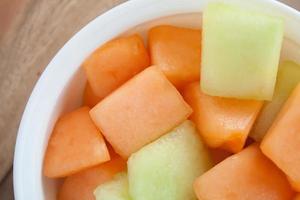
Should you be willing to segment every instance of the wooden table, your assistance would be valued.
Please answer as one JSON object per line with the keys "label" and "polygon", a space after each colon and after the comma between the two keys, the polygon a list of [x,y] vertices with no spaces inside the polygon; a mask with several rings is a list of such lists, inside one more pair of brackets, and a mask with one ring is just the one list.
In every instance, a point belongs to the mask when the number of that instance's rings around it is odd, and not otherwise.
{"label": "wooden table", "polygon": [[[88,22],[108,9],[126,0],[0,0],[0,181],[2,180],[0,187],[0,200],[13,199],[11,166],[13,157],[13,151],[17,130],[23,109],[35,83],[50,60],[69,38]],[[284,1],[298,8],[300,8],[300,4],[299,0],[286,0]]]}

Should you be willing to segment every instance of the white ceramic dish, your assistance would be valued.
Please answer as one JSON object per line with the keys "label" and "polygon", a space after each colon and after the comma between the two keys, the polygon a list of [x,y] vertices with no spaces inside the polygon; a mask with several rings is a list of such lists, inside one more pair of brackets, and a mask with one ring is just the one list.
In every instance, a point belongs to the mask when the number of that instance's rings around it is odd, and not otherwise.
{"label": "white ceramic dish", "polygon": [[[81,63],[92,51],[105,42],[121,34],[128,34],[132,32],[139,32],[143,34],[148,28],[157,24],[172,24],[190,27],[201,27],[201,12],[206,4],[215,0],[131,0],[119,6],[96,18],[70,39],[51,61],[37,83],[33,91],[25,109],[19,130],[18,135],[15,152],[14,169],[14,191],[16,200],[54,200],[58,183],[57,181],[50,180],[42,176],[42,165],[44,153],[48,139],[54,124],[60,114],[71,110],[80,104],[85,81],[85,77],[80,68]],[[300,16],[299,12],[280,3],[272,0],[253,0],[249,1],[241,0],[227,0],[227,2],[231,2],[245,7],[274,15],[281,16],[285,19],[285,39],[282,54],[282,59],[287,58],[300,62]]]}

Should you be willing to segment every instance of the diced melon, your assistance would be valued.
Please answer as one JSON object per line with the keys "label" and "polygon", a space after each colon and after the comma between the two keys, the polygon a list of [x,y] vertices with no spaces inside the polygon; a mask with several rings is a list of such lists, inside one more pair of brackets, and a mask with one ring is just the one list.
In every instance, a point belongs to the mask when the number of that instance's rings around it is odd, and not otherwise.
{"label": "diced melon", "polygon": [[194,121],[200,133],[207,145],[213,148],[220,148],[234,153],[240,151],[243,147],[252,126],[264,102],[255,100],[243,100],[226,98],[210,96],[203,93],[200,88],[199,82],[196,82],[189,85],[184,89],[183,94],[185,100],[192,108],[194,112],[191,116],[192,121]]}
{"label": "diced melon", "polygon": [[97,96],[93,91],[89,83],[87,83],[84,91],[83,98],[83,105],[87,106],[91,108],[93,107],[102,100],[102,98]]}
{"label": "diced melon", "polygon": [[253,138],[257,141],[261,141],[264,136],[268,130],[274,120],[280,109],[292,91],[300,81],[300,65],[297,64],[291,61],[286,61],[281,63],[279,67],[275,91],[273,98],[271,102],[266,102],[263,107],[262,111],[260,113],[253,129],[250,135]]}
{"label": "diced melon", "polygon": [[94,194],[96,198],[96,200],[131,200],[128,189],[128,181],[127,174],[123,172],[124,173],[117,174],[114,178],[114,179],[108,182],[101,185],[95,190]]}
{"label": "diced melon", "polygon": [[183,99],[179,92],[176,89],[167,79],[161,70],[156,67],[149,67],[129,81],[94,107],[90,112],[92,119],[102,132],[108,141],[113,147],[116,152],[125,158],[129,157],[132,153],[166,133],[181,123],[188,118],[192,111],[188,104]]}
{"label": "diced melon", "polygon": [[110,158],[105,142],[100,132],[94,124],[90,117],[89,113],[90,109],[87,107],[82,107],[65,115],[64,115],[57,121],[51,136],[49,140],[44,160],[44,175],[48,177],[64,177],[75,173],[79,171],[99,164],[109,160]]}
{"label": "diced melon", "polygon": [[166,75],[169,80],[177,87],[181,87],[190,82],[194,81],[199,80],[200,74],[201,45],[201,30],[164,25],[160,25],[150,29],[148,37],[149,39],[149,46],[152,64],[158,66]]}
{"label": "diced melon", "polygon": [[196,177],[200,175],[211,167],[211,163],[208,151],[201,141],[192,122],[186,121],[172,131],[144,147],[137,152],[131,155],[128,161],[129,190],[133,200],[195,200],[196,198],[193,189],[193,182]]}
{"label": "diced melon", "polygon": [[106,182],[112,179],[115,174],[122,171],[126,169],[126,161],[119,157],[117,157],[107,162],[91,168],[89,168],[80,172],[70,176],[65,179],[58,193],[57,200],[95,200],[93,193],[97,186]]}
{"label": "diced melon", "polygon": [[268,100],[272,99],[275,84],[278,65],[283,36],[283,19],[240,8],[235,5],[220,3],[212,3],[208,5],[203,14],[203,27],[201,81],[202,90],[207,94],[214,96],[229,97],[245,99]]}
{"label": "diced melon", "polygon": [[268,157],[288,176],[290,181],[295,189],[300,192],[300,153],[299,149],[300,145],[300,95],[300,84],[298,84],[290,96],[277,116],[271,127],[268,131],[261,144],[261,148],[264,154]]}
{"label": "diced melon", "polygon": [[248,147],[242,151],[226,159],[205,173],[196,180],[194,186],[195,191],[199,200],[288,200],[292,198],[294,194],[284,174],[269,160],[262,154],[257,143]]}
{"label": "diced melon", "polygon": [[103,98],[136,74],[141,71],[150,64],[150,60],[142,39],[139,35],[134,35],[126,37],[118,38],[108,42],[99,48],[87,58],[83,64],[87,77],[89,83],[96,96]]}

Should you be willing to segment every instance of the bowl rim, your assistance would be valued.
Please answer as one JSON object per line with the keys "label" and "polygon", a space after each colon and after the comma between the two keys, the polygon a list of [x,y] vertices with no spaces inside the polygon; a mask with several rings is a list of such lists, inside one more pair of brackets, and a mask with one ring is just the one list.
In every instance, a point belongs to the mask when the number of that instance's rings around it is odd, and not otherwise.
{"label": "bowl rim", "polygon": [[[135,0],[131,0],[117,6],[97,17],[86,25],[69,40],[65,44],[57,53],[50,62],[45,69],[35,86],[26,105],[19,128],[16,142],[14,158],[13,178],[14,194],[16,200],[24,200],[28,199],[35,200],[39,200],[43,199],[43,192],[41,168],[41,162],[37,160],[44,156],[42,139],[44,140],[48,138],[45,132],[57,105],[57,101],[64,92],[65,87],[79,69],[82,62],[90,53],[100,45],[118,35],[139,24],[155,19],[166,16],[188,13],[199,13],[207,3],[215,0]],[[300,13],[296,10],[284,4],[274,0],[254,0],[250,3],[260,5],[264,7],[271,6],[271,8],[285,14],[287,20],[293,20],[300,24]],[[300,44],[300,32],[298,37],[291,31],[290,38],[298,39],[296,43]],[[237,3],[246,4],[244,0],[232,0]],[[96,33],[101,33],[101,37],[95,38]],[[119,20],[113,25],[109,22]],[[35,134],[44,130],[43,134]],[[36,123],[45,121],[48,123]],[[65,60],[66,57],[70,59]]]}

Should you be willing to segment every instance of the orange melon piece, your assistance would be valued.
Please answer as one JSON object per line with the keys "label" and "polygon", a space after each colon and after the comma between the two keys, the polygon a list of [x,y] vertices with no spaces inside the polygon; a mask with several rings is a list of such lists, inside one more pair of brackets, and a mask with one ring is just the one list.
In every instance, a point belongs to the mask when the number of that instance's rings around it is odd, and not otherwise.
{"label": "orange melon piece", "polygon": [[94,167],[92,167],[70,176],[65,179],[58,193],[57,200],[96,200],[93,193],[97,186],[103,183],[112,179],[115,174],[122,171],[126,169],[126,161],[119,157],[112,160]]}
{"label": "orange melon piece", "polygon": [[184,28],[172,26],[163,25],[161,26],[157,26],[153,28],[149,31],[149,46],[152,64],[159,66],[161,70],[165,73],[168,79],[177,87],[181,87],[190,82],[194,81],[199,80],[200,74],[201,50],[201,30],[196,29]]}
{"label": "orange melon piece", "polygon": [[49,140],[44,160],[44,175],[48,177],[64,177],[82,170],[99,164],[111,159],[110,158],[104,139],[100,132],[94,124],[89,115],[90,108],[86,107],[82,107],[72,112],[64,115],[57,121],[51,136]]}
{"label": "orange melon piece", "polygon": [[196,180],[194,184],[194,189],[198,198],[202,200],[270,200],[287,200],[292,198],[294,194],[284,174],[268,159],[261,152],[258,145],[255,144],[248,147],[242,151],[226,159],[208,171],[198,178]]}
{"label": "orange melon piece", "polygon": [[166,133],[181,123],[188,118],[192,111],[188,104],[184,101],[182,97],[175,87],[170,83],[161,70],[154,66],[148,68],[127,82],[122,86],[95,106],[90,112],[91,117],[95,123],[102,132],[107,140],[118,154],[125,158],[129,157],[132,153]]}
{"label": "orange melon piece", "polygon": [[124,37],[113,40],[108,42],[99,48],[87,58],[83,64],[87,77],[89,83],[96,96],[103,98],[136,74],[141,71],[150,64],[149,56],[142,39],[139,35],[131,35],[133,36]]}
{"label": "orange melon piece", "polygon": [[191,116],[192,121],[196,124],[200,134],[208,146],[214,148],[220,148],[234,153],[240,151],[244,145],[250,130],[261,108],[263,103],[262,101],[248,100],[241,100],[210,96],[205,94],[201,91],[199,82],[193,82],[184,89],[183,94],[185,100],[192,108],[194,112]]}
{"label": "orange melon piece", "polygon": [[83,100],[83,105],[87,106],[91,108],[93,107],[103,99],[99,97],[93,92],[93,91],[89,83],[87,83],[84,91]]}
{"label": "orange melon piece", "polygon": [[277,116],[271,127],[268,131],[261,144],[261,148],[264,154],[272,160],[289,178],[294,188],[298,191],[300,191],[300,153],[299,149],[300,145],[300,105],[299,107],[300,99],[300,85],[299,83],[290,96]]}

